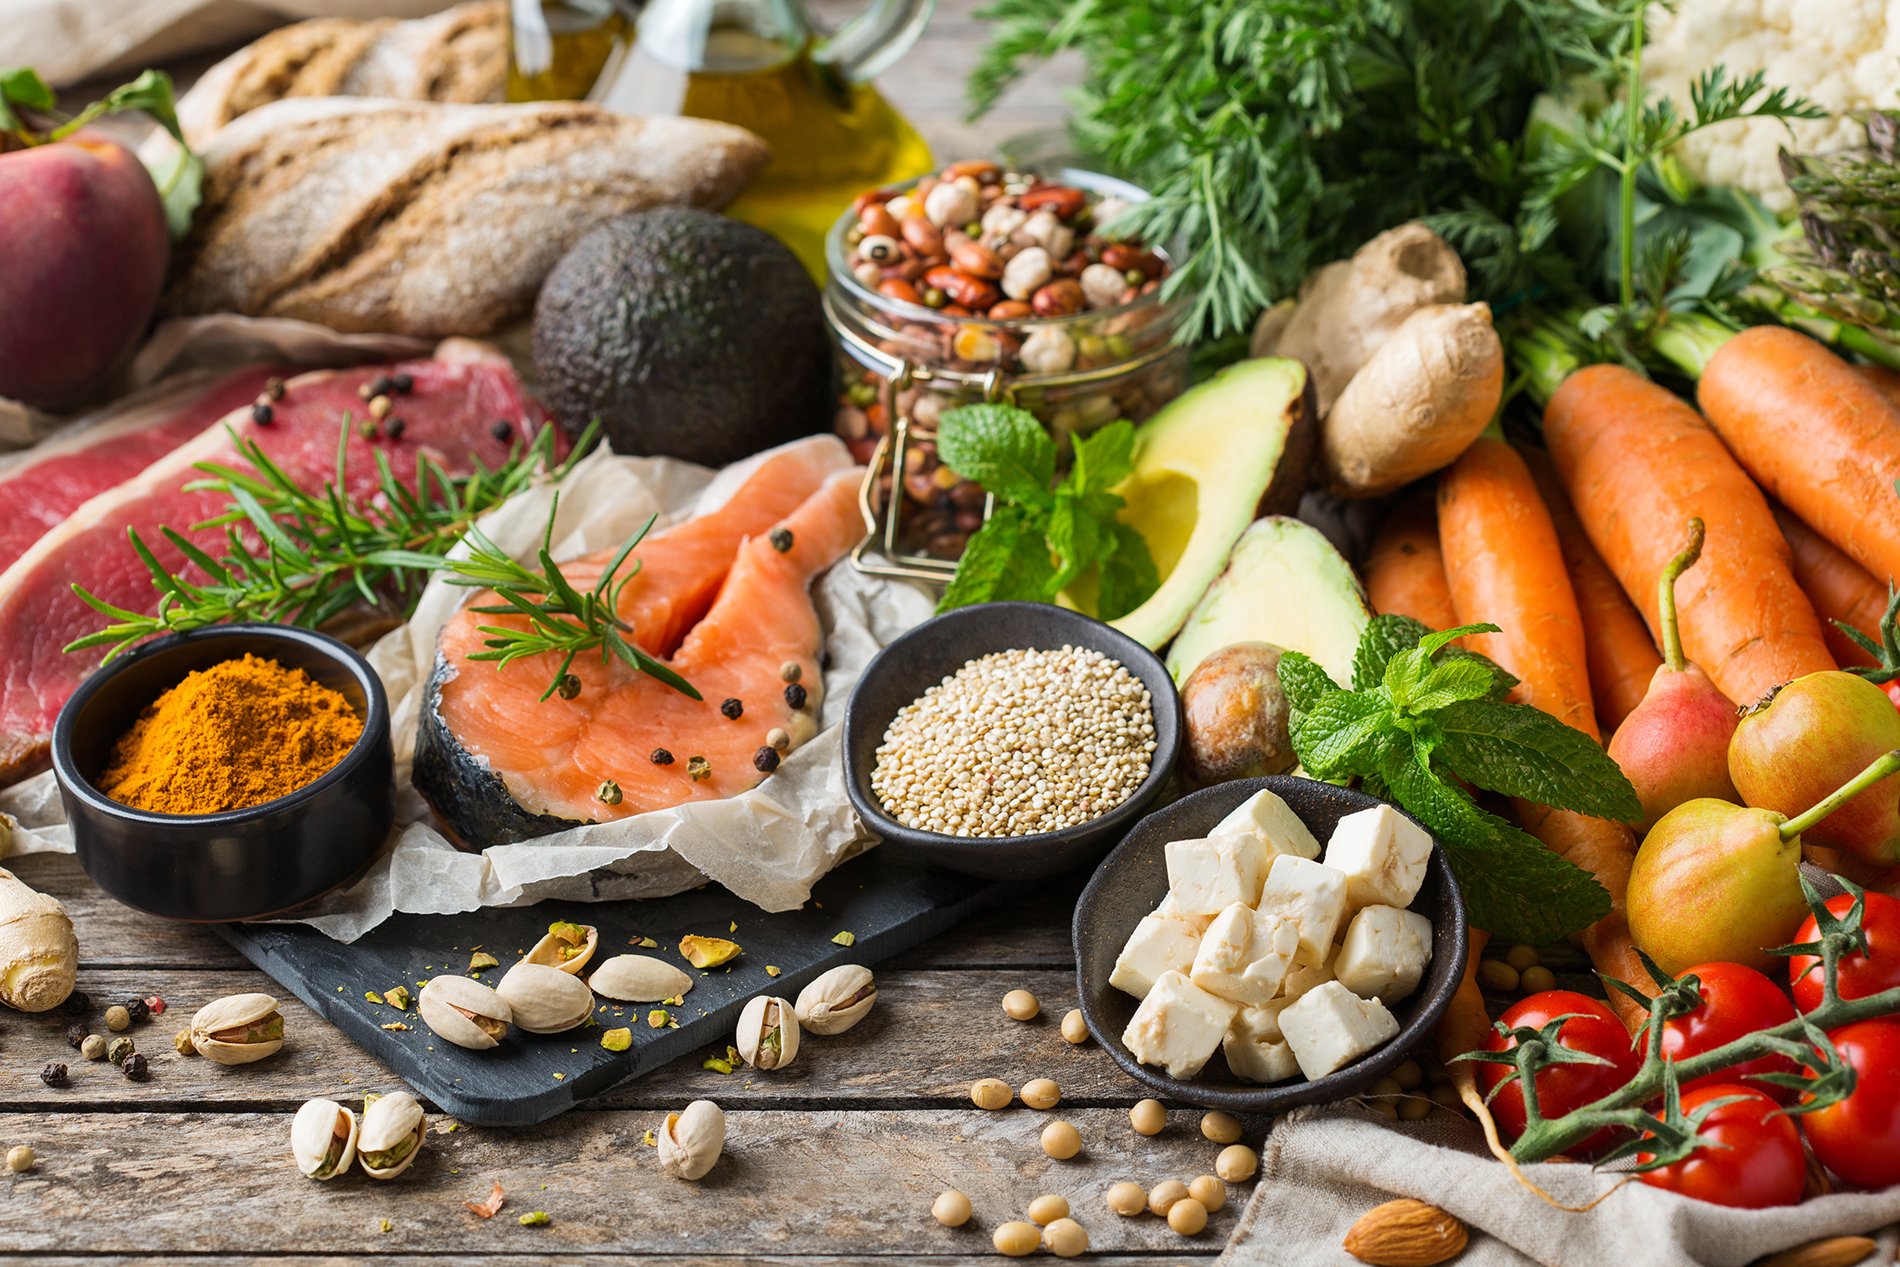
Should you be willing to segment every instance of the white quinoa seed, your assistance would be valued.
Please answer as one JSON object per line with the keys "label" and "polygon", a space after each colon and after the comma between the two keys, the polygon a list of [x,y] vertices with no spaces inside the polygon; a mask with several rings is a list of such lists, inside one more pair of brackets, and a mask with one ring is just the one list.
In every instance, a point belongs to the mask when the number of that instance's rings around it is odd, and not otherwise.
{"label": "white quinoa seed", "polygon": [[1007,650],[972,660],[897,714],[878,749],[870,784],[886,811],[906,827],[962,837],[1015,837],[1060,830],[1095,819],[1126,800],[1146,778],[1156,746],[1151,694],[1123,665],[1099,652],[1067,645],[1057,650]]}

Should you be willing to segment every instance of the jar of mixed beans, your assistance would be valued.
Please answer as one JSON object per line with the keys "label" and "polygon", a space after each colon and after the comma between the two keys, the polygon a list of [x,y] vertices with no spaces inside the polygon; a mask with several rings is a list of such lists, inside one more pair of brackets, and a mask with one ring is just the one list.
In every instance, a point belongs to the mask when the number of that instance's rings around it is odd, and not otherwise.
{"label": "jar of mixed beans", "polygon": [[1125,417],[1138,425],[1185,388],[1187,349],[1174,341],[1185,307],[1162,301],[1159,290],[1172,265],[1165,249],[1133,239],[1111,240],[1097,230],[1146,193],[1114,178],[1070,169],[1047,175],[1009,171],[992,162],[954,163],[939,174],[864,193],[829,233],[825,306],[839,349],[842,385],[836,426],[857,457],[872,467],[865,505],[880,519],[874,547],[899,565],[896,574],[943,577],[986,514],[986,493],[939,463],[934,440],[938,419],[946,408],[989,399],[1007,399],[1041,419],[1067,457],[1072,437]]}

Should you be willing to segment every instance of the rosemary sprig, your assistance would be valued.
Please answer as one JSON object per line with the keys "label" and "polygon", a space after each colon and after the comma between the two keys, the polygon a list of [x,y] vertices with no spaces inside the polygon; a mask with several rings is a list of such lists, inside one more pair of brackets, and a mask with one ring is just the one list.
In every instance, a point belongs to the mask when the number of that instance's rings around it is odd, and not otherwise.
{"label": "rosemary sprig", "polygon": [[475,528],[470,527],[471,557],[447,564],[456,574],[445,579],[451,584],[492,589],[503,602],[469,609],[482,615],[520,615],[530,622],[527,631],[492,625],[477,626],[489,650],[468,655],[471,661],[494,661],[500,668],[520,658],[551,652],[565,653],[562,663],[539,699],[543,701],[572,681],[568,672],[578,654],[598,648],[604,666],[611,655],[693,699],[704,698],[691,684],[631,641],[632,627],[617,614],[621,590],[639,572],[639,560],[618,582],[615,575],[658,518],[653,514],[621,547],[590,590],[580,591],[571,586],[551,556],[551,538],[558,493],[538,555],[541,569],[538,573],[513,560]]}

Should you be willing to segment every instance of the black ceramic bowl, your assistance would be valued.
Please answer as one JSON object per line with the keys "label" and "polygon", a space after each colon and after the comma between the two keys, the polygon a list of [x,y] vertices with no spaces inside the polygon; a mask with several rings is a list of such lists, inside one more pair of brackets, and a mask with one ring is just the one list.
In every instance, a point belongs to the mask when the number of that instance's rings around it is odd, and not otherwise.
{"label": "black ceramic bowl", "polygon": [[[959,608],[926,621],[896,638],[868,663],[849,699],[843,734],[843,758],[850,803],[873,833],[947,868],[982,878],[1024,880],[1055,874],[1099,859],[1159,794],[1178,755],[1183,724],[1178,694],[1161,659],[1141,644],[1100,621],[1066,608],[1034,602],[995,602]],[[1055,649],[1066,645],[1093,649],[1113,658],[1144,683],[1152,698],[1156,748],[1148,775],[1129,798],[1104,815],[1065,830],[1018,837],[962,837],[908,828],[885,813],[870,784],[876,751],[896,713],[975,658],[1012,649]]]}
{"label": "black ceramic bowl", "polygon": [[[345,882],[365,868],[384,842],[394,817],[393,761],[388,704],[381,681],[362,656],[334,638],[304,629],[262,624],[216,626],[154,641],[112,661],[86,681],[61,709],[51,742],[54,767],[81,866],[104,891],[130,907],[169,919],[217,922],[259,918],[298,906]],[[189,674],[248,652],[306,672],[316,681],[343,694],[365,723],[361,738],[332,770],[288,795],[251,808],[204,815],[169,815],[136,809],[105,797],[91,782],[104,768],[117,739],[129,729],[142,709]]]}
{"label": "black ceramic bowl", "polygon": [[1120,1039],[1140,1003],[1108,984],[1116,959],[1139,920],[1154,909],[1168,892],[1164,845],[1171,841],[1205,837],[1226,815],[1263,787],[1279,794],[1324,845],[1341,817],[1385,803],[1364,793],[1302,778],[1274,776],[1233,781],[1194,793],[1143,819],[1097,870],[1079,900],[1073,919],[1081,1009],[1091,1033],[1122,1069],[1163,1096],[1211,1108],[1248,1113],[1275,1113],[1299,1105],[1337,1100],[1360,1093],[1397,1066],[1426,1037],[1446,1009],[1461,980],[1468,951],[1465,905],[1442,848],[1436,845],[1424,883],[1410,908],[1434,922],[1433,957],[1416,992],[1391,1008],[1402,1029],[1396,1037],[1359,1060],[1317,1081],[1295,1080],[1264,1086],[1235,1077],[1218,1050],[1195,1080],[1182,1082],[1136,1060]]}

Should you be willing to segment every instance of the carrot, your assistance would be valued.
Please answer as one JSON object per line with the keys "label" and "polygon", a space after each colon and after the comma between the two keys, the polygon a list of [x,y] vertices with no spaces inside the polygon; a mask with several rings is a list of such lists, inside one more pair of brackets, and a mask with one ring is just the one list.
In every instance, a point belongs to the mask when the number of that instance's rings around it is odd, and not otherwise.
{"label": "carrot", "polygon": [[1552,517],[1583,624],[1587,668],[1597,720],[1604,733],[1612,733],[1646,696],[1653,674],[1662,661],[1646,626],[1617,580],[1589,540],[1547,452],[1528,448],[1519,450]]}
{"label": "carrot", "polygon": [[1622,366],[1596,365],[1573,373],[1556,389],[1544,411],[1544,439],[1592,543],[1640,610],[1654,637],[1659,628],[1657,580],[1680,544],[1681,524],[1696,516],[1707,524],[1707,543],[1700,561],[1676,589],[1687,657],[1702,666],[1722,692],[1737,703],[1751,703],[1775,687],[1802,675],[1835,667],[1813,608],[1792,577],[1789,548],[1762,494],[1695,410],[1666,390]]}
{"label": "carrot", "polygon": [[1439,631],[1457,624],[1439,542],[1433,493],[1428,486],[1404,498],[1392,509],[1371,547],[1363,573],[1368,597],[1376,613],[1408,615]]}
{"label": "carrot", "polygon": [[1858,365],[1852,367],[1882,391],[1890,401],[1900,404],[1900,372],[1878,365]]}
{"label": "carrot", "polygon": [[1870,573],[1783,507],[1776,506],[1773,513],[1791,549],[1793,574],[1824,623],[1823,634],[1830,652],[1841,666],[1874,666],[1876,660],[1831,623],[1838,619],[1879,642],[1881,636],[1878,628],[1887,606],[1888,592]]}
{"label": "carrot", "polygon": [[1753,327],[1730,339],[1710,359],[1699,381],[1697,397],[1710,423],[1763,490],[1868,570],[1879,581],[1900,577],[1900,499],[1893,484],[1900,475],[1900,407],[1864,375],[1817,341],[1789,328]]}
{"label": "carrot", "polygon": [[1436,1050],[1441,1061],[1462,1093],[1469,1089],[1475,1093],[1475,1062],[1456,1060],[1460,1055],[1483,1047],[1491,1031],[1491,1024],[1475,974],[1482,951],[1488,942],[1489,933],[1472,926],[1468,931],[1468,954],[1460,983],[1451,1001],[1435,1027]]}

